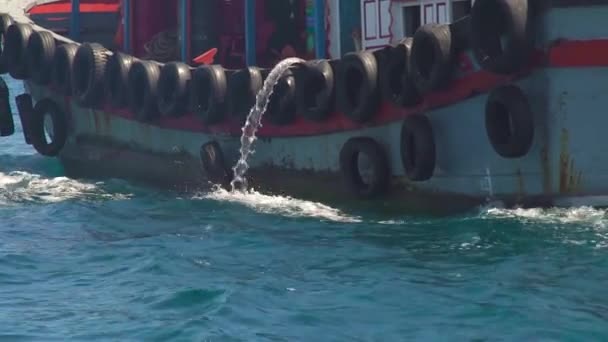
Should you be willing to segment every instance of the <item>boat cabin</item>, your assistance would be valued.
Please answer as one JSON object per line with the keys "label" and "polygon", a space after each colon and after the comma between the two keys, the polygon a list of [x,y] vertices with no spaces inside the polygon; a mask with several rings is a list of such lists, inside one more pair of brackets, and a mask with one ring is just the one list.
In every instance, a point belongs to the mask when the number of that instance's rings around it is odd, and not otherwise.
{"label": "boat cabin", "polygon": [[374,50],[398,42],[405,37],[413,36],[417,28],[424,24],[452,22],[470,13],[473,0],[226,0],[62,0],[51,3],[35,6],[28,10],[33,20],[42,25],[64,35],[68,29],[74,40],[99,42],[111,49],[118,49],[140,58],[162,61],[179,60],[196,66],[195,58],[207,52],[215,63],[221,64],[228,68],[241,68],[247,65],[270,67],[283,58],[294,56],[306,59],[323,58],[338,58],[349,52],[361,50]]}
{"label": "boat cabin", "polygon": [[413,36],[418,27],[425,24],[436,23],[442,24],[452,22],[470,14],[472,0],[360,0],[361,36],[361,48],[367,50],[383,47],[392,43],[396,43],[403,38]]}

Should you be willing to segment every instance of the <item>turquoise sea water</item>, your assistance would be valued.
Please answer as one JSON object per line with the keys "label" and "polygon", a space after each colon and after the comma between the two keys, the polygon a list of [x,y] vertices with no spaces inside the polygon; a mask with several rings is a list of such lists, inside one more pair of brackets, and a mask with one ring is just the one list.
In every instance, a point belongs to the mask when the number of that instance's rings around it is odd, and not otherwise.
{"label": "turquoise sea water", "polygon": [[[342,212],[318,203],[261,194],[237,195],[221,192],[185,196],[112,179],[104,182],[66,179],[57,161],[39,156],[25,143],[19,126],[14,136],[0,140],[0,340],[235,341],[608,341],[608,217],[605,211],[586,208],[539,210],[508,210],[485,208],[465,216],[437,219],[405,216],[387,217],[368,213]],[[18,82],[10,81],[13,97],[22,91]]]}

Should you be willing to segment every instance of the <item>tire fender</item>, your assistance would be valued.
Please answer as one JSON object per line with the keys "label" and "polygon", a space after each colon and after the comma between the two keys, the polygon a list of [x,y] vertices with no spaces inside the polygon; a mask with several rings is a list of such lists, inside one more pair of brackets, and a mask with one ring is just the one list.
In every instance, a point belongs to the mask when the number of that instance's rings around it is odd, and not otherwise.
{"label": "tire fender", "polygon": [[[340,152],[340,167],[348,189],[358,197],[366,199],[376,197],[384,194],[387,192],[391,177],[389,161],[385,151],[374,139],[367,137],[356,137],[348,140],[343,146]],[[366,155],[370,163],[372,170],[372,174],[370,179],[364,179],[362,173],[359,168],[359,156],[362,154]]]}
{"label": "tire fender", "polygon": [[263,70],[255,67],[251,67],[237,71],[230,76],[228,86],[228,92],[230,111],[233,117],[237,119],[241,124],[245,120],[251,108],[256,103],[256,95],[262,88],[264,80]]}
{"label": "tire fender", "polygon": [[213,184],[218,184],[224,187],[228,187],[232,178],[232,170],[227,166],[223,152],[218,142],[216,141],[211,141],[201,146],[200,153],[201,162],[203,170],[209,182]]}
{"label": "tire fender", "polygon": [[97,108],[104,102],[104,86],[103,82],[104,78],[105,66],[107,62],[108,56],[107,50],[101,45],[96,43],[82,43],[78,49],[74,59],[72,77],[71,81],[73,94],[81,105]]}
{"label": "tire fender", "polygon": [[449,25],[437,24],[427,24],[417,29],[413,39],[409,69],[412,80],[414,84],[421,94],[423,94],[444,88],[449,85],[453,73],[455,68],[454,48]]}
{"label": "tire fender", "polygon": [[158,84],[158,106],[160,113],[164,116],[180,117],[184,115],[188,108],[190,83],[191,79],[191,71],[189,66],[180,62],[171,62],[164,65],[161,69]]}
{"label": "tire fender", "polygon": [[364,52],[348,53],[342,58],[338,71],[337,88],[337,100],[339,109],[354,122],[363,123],[371,119],[375,114],[380,101],[378,85],[378,67],[375,55],[369,52],[363,51]]}
{"label": "tire fender", "polygon": [[195,69],[192,76],[192,85],[191,104],[192,110],[201,120],[204,124],[215,124],[220,122],[225,118],[226,110],[226,102],[228,87],[226,73],[222,66],[218,65],[210,65],[206,66],[201,66]]}
{"label": "tire fender", "polygon": [[287,70],[274,87],[273,92],[270,98],[264,119],[275,125],[286,125],[291,123],[295,120],[297,107],[296,102],[296,80],[292,70]]}
{"label": "tire fender", "polygon": [[72,78],[74,59],[78,48],[77,44],[69,43],[58,46],[56,49],[55,55],[53,59],[52,84],[55,88],[65,96],[72,96],[72,84],[71,80]]}
{"label": "tire fender", "polygon": [[129,55],[118,52],[114,52],[112,56],[110,56],[106,64],[104,76],[104,89],[106,97],[111,105],[116,108],[125,108],[128,104],[128,75],[132,64],[136,59]]}
{"label": "tire fender", "polygon": [[[534,42],[534,36],[532,28],[532,11],[528,0],[477,0],[471,10],[471,41],[474,54],[477,61],[485,70],[500,74],[509,74],[517,71],[523,67],[530,56]],[[507,39],[500,39],[504,35]],[[500,43],[505,40],[505,44]]]}
{"label": "tire fender", "polygon": [[494,150],[501,156],[507,158],[519,158],[525,156],[529,151],[532,145],[534,136],[534,117],[526,96],[519,87],[512,85],[506,85],[494,89],[489,95],[486,103],[485,114],[486,133]]}
{"label": "tire fender", "polygon": [[3,53],[3,47],[5,43],[5,36],[9,26],[12,25],[13,21],[9,15],[5,13],[0,14],[0,74],[6,74],[8,71],[8,67],[6,63],[4,54]]}
{"label": "tire fender", "polygon": [[387,53],[385,67],[381,69],[382,71],[380,78],[381,90],[383,98],[398,106],[410,106],[418,104],[421,99],[420,95],[413,82],[410,75],[409,65],[411,57],[411,51],[413,42],[413,38],[405,38]]}
{"label": "tire fender", "polygon": [[26,59],[27,46],[30,36],[33,31],[30,24],[15,23],[8,27],[5,37],[5,48],[3,53],[9,73],[14,79],[23,80],[27,79],[29,76]]}
{"label": "tire fender", "polygon": [[133,63],[129,73],[129,88],[128,97],[130,110],[134,113],[137,119],[143,121],[148,121],[157,118],[159,114],[157,105],[158,91],[158,82],[160,74],[160,65],[151,61],[137,61]]}
{"label": "tire fender", "polygon": [[335,108],[335,87],[334,66],[338,67],[336,61],[321,60],[317,61],[309,61],[301,65],[297,70],[295,74],[297,86],[296,91],[297,112],[307,120],[319,122],[325,120]]}
{"label": "tire fender", "polygon": [[9,100],[10,96],[10,92],[8,87],[6,83],[3,78],[0,78],[0,136],[4,137],[13,135],[15,130],[14,126],[14,122]]}
{"label": "tire fender", "polygon": [[47,31],[36,31],[31,34],[28,42],[26,59],[31,78],[37,83],[41,85],[46,85],[50,83],[53,60],[56,48],[54,38],[51,32]]}
{"label": "tire fender", "polygon": [[424,181],[430,179],[433,175],[436,162],[436,149],[433,130],[430,122],[426,116],[420,115],[412,115],[406,117],[402,125],[400,140],[400,154],[406,177],[413,181]]}
{"label": "tire fender", "polygon": [[[67,140],[68,129],[67,124],[67,119],[62,109],[56,103],[49,99],[42,99],[36,103],[30,123],[30,130],[33,147],[42,155],[52,157],[57,156],[63,148]],[[52,142],[47,142],[45,132],[45,117],[48,114],[51,118],[53,123]]]}

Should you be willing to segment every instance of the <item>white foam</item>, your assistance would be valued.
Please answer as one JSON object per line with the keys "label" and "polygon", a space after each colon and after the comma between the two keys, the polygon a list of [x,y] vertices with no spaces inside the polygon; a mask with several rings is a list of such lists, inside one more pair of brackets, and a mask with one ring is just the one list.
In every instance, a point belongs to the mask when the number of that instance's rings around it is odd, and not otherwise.
{"label": "white foam", "polygon": [[291,217],[306,217],[323,219],[337,222],[354,223],[362,222],[360,218],[344,214],[339,210],[317,202],[302,200],[286,196],[270,195],[263,194],[254,190],[244,191],[229,191],[222,189],[216,189],[208,193],[196,195],[194,199],[206,199],[225,202],[237,203],[248,207],[260,213],[281,215]]}
{"label": "white foam", "polygon": [[118,199],[125,199],[130,197],[130,194],[107,193],[99,187],[100,183],[91,184],[82,182],[64,177],[46,178],[39,175],[20,171],[16,171],[6,174],[0,172],[0,205],[8,205],[19,202],[30,201],[49,203],[54,203],[79,198]]}
{"label": "white foam", "polygon": [[586,206],[581,207],[563,208],[550,208],[546,209],[536,208],[525,209],[519,208],[513,209],[489,208],[482,212],[482,216],[488,218],[514,218],[532,222],[547,223],[578,224],[590,224],[596,227],[604,228],[608,223],[608,218],[605,210]]}

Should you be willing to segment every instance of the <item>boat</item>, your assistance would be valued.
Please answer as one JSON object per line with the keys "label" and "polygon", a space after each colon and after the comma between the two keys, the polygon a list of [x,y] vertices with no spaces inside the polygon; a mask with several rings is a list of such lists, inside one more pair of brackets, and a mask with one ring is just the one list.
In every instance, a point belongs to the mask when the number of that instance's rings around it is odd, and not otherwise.
{"label": "boat", "polygon": [[[71,0],[70,33],[55,30],[36,18],[18,21],[8,13],[0,17],[3,42],[0,69],[25,83],[26,94],[15,94],[26,141],[42,155],[59,159],[70,177],[115,177],[189,190],[220,186],[231,189],[244,142],[254,143],[255,154],[246,153],[246,184],[257,191],[342,204],[394,209],[401,213],[457,213],[489,204],[510,207],[605,206],[608,200],[608,156],[602,150],[608,118],[603,112],[607,103],[608,42],[603,20],[608,18],[608,1],[550,0],[408,0],[210,0],[117,0],[119,18],[110,44],[81,39],[81,1]],[[277,81],[254,141],[244,121],[276,64],[292,57],[302,61],[289,66]]]}

